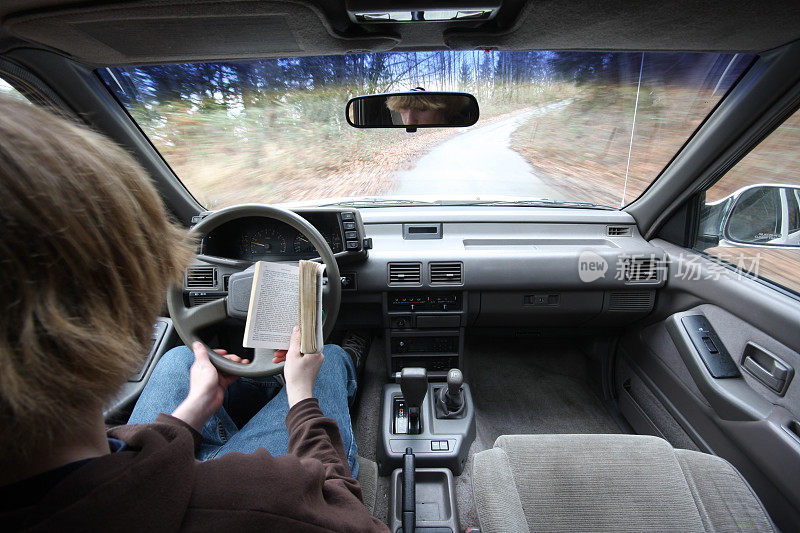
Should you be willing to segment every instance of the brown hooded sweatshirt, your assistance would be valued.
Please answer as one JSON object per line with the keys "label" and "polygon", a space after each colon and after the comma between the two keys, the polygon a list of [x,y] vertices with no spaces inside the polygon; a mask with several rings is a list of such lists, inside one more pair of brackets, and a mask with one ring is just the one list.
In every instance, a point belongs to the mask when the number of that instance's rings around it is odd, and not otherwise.
{"label": "brown hooded sweatshirt", "polygon": [[[123,426],[109,430],[109,436],[124,441],[128,446],[122,451],[86,461],[64,474],[38,499],[13,508],[0,505],[0,524],[38,531],[133,531],[151,533],[157,531],[341,531],[388,531],[387,527],[369,513],[363,504],[360,484],[352,478],[336,421],[321,414],[317,399],[311,398],[297,403],[287,414],[286,423],[290,436],[287,455],[274,457],[262,448],[251,454],[232,453],[204,462],[196,461],[194,454],[202,439],[196,431],[178,419],[162,414],[150,425]],[[29,480],[0,488],[5,495]]]}

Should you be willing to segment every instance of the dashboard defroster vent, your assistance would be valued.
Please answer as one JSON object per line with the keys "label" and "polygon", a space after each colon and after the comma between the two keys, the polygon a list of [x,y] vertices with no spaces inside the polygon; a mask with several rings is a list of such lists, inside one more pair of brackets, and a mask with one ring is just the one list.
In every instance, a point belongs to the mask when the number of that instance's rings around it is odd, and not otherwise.
{"label": "dashboard defroster vent", "polygon": [[655,291],[613,291],[609,293],[609,303],[608,310],[613,311],[639,312],[646,311],[650,311],[653,307],[655,296]]}
{"label": "dashboard defroster vent", "polygon": [[421,263],[389,263],[389,285],[417,285],[421,284]]}
{"label": "dashboard defroster vent", "polygon": [[607,236],[617,237],[626,236],[632,236],[632,226],[607,226]]}
{"label": "dashboard defroster vent", "polygon": [[651,282],[655,282],[659,281],[659,272],[661,268],[661,261],[656,258],[633,258],[626,261],[624,268],[624,278],[626,282],[638,283]]}
{"label": "dashboard defroster vent", "polygon": [[460,262],[433,262],[429,264],[430,280],[431,284],[462,284],[463,274],[463,264]]}
{"label": "dashboard defroster vent", "polygon": [[188,289],[199,288],[216,288],[217,284],[217,269],[213,267],[193,266],[187,270],[185,287]]}

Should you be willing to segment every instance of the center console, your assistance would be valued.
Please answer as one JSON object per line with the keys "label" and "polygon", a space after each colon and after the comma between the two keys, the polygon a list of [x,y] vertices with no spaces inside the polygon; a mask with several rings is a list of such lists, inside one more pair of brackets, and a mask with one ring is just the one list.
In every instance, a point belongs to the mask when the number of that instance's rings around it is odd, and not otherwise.
{"label": "center console", "polygon": [[455,502],[453,475],[461,475],[468,456],[468,451],[475,438],[475,419],[472,395],[460,369],[452,368],[445,373],[445,382],[428,382],[428,370],[422,367],[403,367],[395,376],[396,383],[384,385],[381,419],[381,431],[378,438],[377,454],[379,475],[385,476],[392,474],[389,517],[391,531],[409,533],[417,530],[433,533],[456,532],[458,522]]}
{"label": "center console", "polygon": [[476,432],[473,400],[469,386],[464,382],[461,368],[468,304],[466,291],[432,289],[427,291],[389,291],[384,293],[383,310],[388,375],[395,383],[384,385],[377,449],[378,469],[381,476],[392,474],[389,518],[391,530],[409,532],[415,529],[433,532],[457,531],[457,511],[455,505],[453,476],[461,474]]}
{"label": "center console", "polygon": [[[469,385],[464,383],[459,370],[454,369],[447,373],[450,383],[429,383],[424,368],[404,368],[397,378],[398,383],[384,386],[381,420],[382,425],[378,445],[378,467],[381,475],[389,475],[393,469],[400,467],[404,453],[409,449],[415,454],[417,465],[424,467],[447,467],[456,475],[460,475],[467,459],[468,450],[475,437],[474,405]],[[457,397],[452,398],[447,395],[448,387],[458,391]],[[457,405],[447,405],[451,399],[456,401]]]}
{"label": "center console", "polygon": [[466,325],[467,293],[463,291],[416,291],[412,292],[385,292],[384,308],[387,367],[390,377],[405,367],[418,367],[425,368],[432,379],[443,378],[449,369],[460,368],[464,342],[464,329]]}

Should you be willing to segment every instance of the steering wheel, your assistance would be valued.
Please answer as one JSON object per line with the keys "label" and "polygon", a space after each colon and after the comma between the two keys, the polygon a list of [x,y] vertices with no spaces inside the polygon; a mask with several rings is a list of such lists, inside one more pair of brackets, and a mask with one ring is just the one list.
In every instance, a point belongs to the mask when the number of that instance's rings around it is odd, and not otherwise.
{"label": "steering wheel", "polygon": [[[201,341],[198,334],[200,330],[219,323],[229,318],[233,318],[244,321],[247,317],[254,272],[254,267],[250,262],[233,260],[219,257],[200,255],[200,259],[208,263],[241,269],[230,276],[227,296],[198,306],[188,307],[184,304],[183,283],[169,287],[167,298],[168,308],[176,331],[187,346],[192,346],[193,342]],[[339,268],[331,249],[317,229],[302,217],[289,210],[262,204],[243,204],[222,209],[207,216],[192,229],[199,238],[204,238],[209,232],[227,222],[244,217],[261,217],[273,219],[287,224],[300,232],[315,248],[326,267],[327,283],[323,285],[323,336],[327,338],[335,325],[341,301],[341,282]],[[231,375],[247,377],[269,376],[282,372],[284,363],[272,363],[272,350],[256,350],[249,364],[237,363],[221,356],[206,346],[211,361],[216,368]]]}

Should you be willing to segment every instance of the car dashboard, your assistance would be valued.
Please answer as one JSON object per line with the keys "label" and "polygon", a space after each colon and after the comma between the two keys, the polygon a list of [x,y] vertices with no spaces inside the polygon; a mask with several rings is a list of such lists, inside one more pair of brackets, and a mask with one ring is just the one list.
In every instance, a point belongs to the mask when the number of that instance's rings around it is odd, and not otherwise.
{"label": "car dashboard", "polygon": [[[667,266],[664,251],[641,238],[631,215],[621,211],[566,208],[471,206],[414,207],[338,208],[312,208],[294,209],[320,231],[334,252],[341,271],[342,299],[337,328],[383,328],[386,345],[387,369],[390,374],[405,366],[424,366],[434,376],[460,364],[466,330],[481,330],[517,336],[578,335],[624,326],[652,312],[657,289],[664,285]],[[201,254],[187,272],[185,298],[189,306],[226,296],[228,276],[248,262],[311,259],[319,256],[305,238],[287,224],[268,219],[250,217],[231,221],[210,232],[202,243],[202,254],[238,260],[235,268],[203,261]]]}

